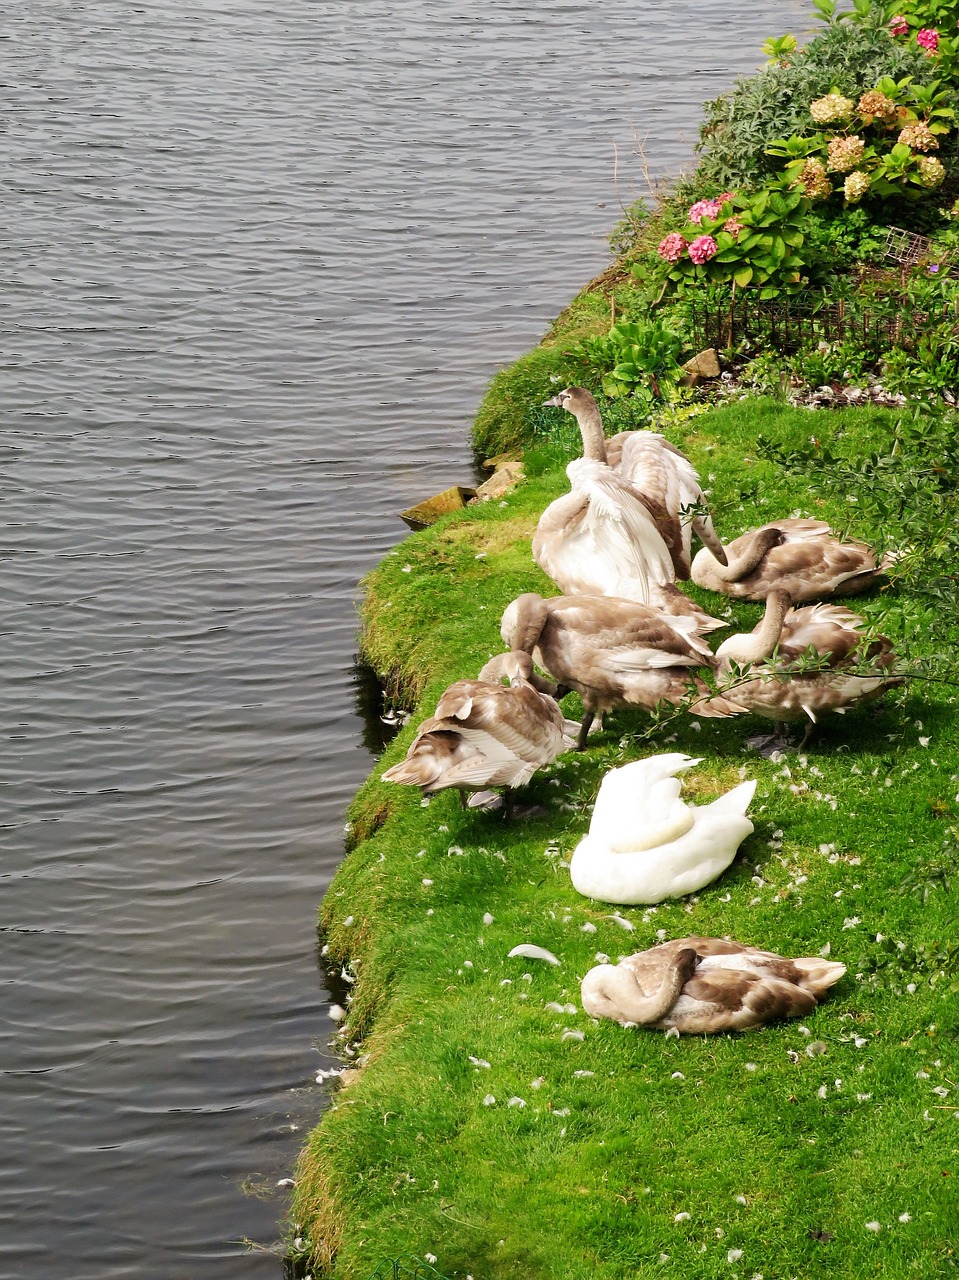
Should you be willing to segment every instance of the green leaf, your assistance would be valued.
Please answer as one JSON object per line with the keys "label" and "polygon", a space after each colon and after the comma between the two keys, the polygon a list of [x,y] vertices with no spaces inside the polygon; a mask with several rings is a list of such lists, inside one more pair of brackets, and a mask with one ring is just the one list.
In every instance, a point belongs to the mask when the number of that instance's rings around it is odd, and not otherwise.
{"label": "green leaf", "polygon": [[733,278],[738,286],[742,288],[746,287],[753,279],[753,268],[747,265],[734,272]]}

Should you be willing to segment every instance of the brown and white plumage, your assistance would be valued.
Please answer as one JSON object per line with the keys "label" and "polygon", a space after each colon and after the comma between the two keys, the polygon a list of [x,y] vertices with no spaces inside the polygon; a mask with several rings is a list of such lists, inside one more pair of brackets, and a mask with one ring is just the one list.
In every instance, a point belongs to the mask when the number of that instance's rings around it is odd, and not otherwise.
{"label": "brown and white plumage", "polygon": [[858,594],[868,589],[885,567],[865,543],[854,539],[841,539],[825,522],[806,518],[790,518],[769,523],[740,536],[726,546],[727,565],[721,565],[705,546],[696,555],[692,564],[691,579],[699,586],[742,599],[763,601],[772,589],[786,590],[794,602],[804,602],[829,596]]}
{"label": "brown and white plumage", "polygon": [[720,563],[725,563],[723,548],[708,513],[698,474],[689,459],[659,433],[646,430],[621,432],[607,440],[598,406],[592,394],[583,387],[573,386],[563,390],[547,404],[560,406],[576,418],[584,441],[584,456],[600,458],[639,494],[648,507],[670,552],[677,578],[688,579],[690,572],[692,532],[696,532],[705,545],[710,546]]}
{"label": "brown and white plumage", "polygon": [[645,429],[620,433],[606,441],[607,462],[646,498],[665,511],[673,529],[670,545],[675,548],[674,557],[678,578],[687,580],[690,576],[693,532],[709,548],[720,563],[725,563],[725,552],[706,506],[706,498],[697,472],[690,460],[660,434]]}
{"label": "brown and white plumage", "polygon": [[864,619],[843,606],[820,604],[790,609],[787,594],[773,591],[768,598],[765,617],[751,633],[730,637],[716,650],[717,678],[726,698],[746,711],[775,721],[779,727],[790,721],[807,721],[806,741],[822,715],[845,712],[849,707],[876,699],[884,690],[902,683],[902,677],[893,674],[894,656],[889,638],[877,635],[862,645]]}
{"label": "brown and white plumage", "polygon": [[[442,693],[433,716],[423,722],[404,759],[383,773],[383,780],[419,787],[424,796],[454,786],[462,792],[497,786],[513,788],[526,784],[538,769],[545,767],[572,744],[564,732],[567,724],[555,699],[533,686],[531,661],[526,653],[499,655],[484,667],[479,678],[456,681]],[[504,672],[510,676],[509,686],[501,682]]]}
{"label": "brown and white plumage", "polygon": [[581,983],[582,1008],[594,1017],[608,1017],[626,1025],[646,1025],[695,1034],[747,1029],[776,1019],[809,1015],[821,997],[845,974],[845,965],[815,957],[789,959],[733,941],[692,936],[670,941],[623,959],[618,965],[604,964],[592,968]]}
{"label": "brown and white plumage", "polygon": [[561,685],[577,691],[582,699],[585,713],[578,744],[581,749],[594,717],[617,707],[630,706],[653,710],[662,703],[679,704],[689,697],[692,687],[703,701],[692,706],[694,713],[714,716],[737,713],[738,708],[725,709],[719,697],[709,698],[709,690],[694,670],[711,663],[713,657],[691,619],[670,617],[635,601],[594,595],[568,595],[546,599],[532,592],[514,599],[503,614],[501,636],[509,649],[526,652]]}
{"label": "brown and white plumage", "polygon": [[640,495],[601,460],[585,458],[573,461],[566,468],[572,491],[550,504],[540,517],[532,542],[533,559],[564,593],[612,595],[648,602],[657,583],[674,581],[675,570],[670,553],[656,522]]}

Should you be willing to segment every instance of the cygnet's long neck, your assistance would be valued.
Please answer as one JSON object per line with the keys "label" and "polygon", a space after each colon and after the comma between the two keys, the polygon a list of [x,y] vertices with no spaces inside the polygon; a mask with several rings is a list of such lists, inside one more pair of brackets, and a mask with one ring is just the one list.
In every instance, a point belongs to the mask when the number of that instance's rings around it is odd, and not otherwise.
{"label": "cygnet's long neck", "polygon": [[607,464],[607,456],[604,431],[601,416],[594,402],[592,405],[578,405],[574,411],[581,432],[583,443],[583,458]]}
{"label": "cygnet's long neck", "polygon": [[772,548],[781,544],[784,537],[778,528],[772,526],[758,529],[744,551],[729,561],[727,548],[727,563],[724,565],[717,562],[714,572],[718,579],[728,582],[738,582],[757,569]]}
{"label": "cygnet's long neck", "polygon": [[781,636],[784,618],[791,602],[788,592],[773,589],[767,596],[765,616],[751,633],[740,633],[729,638],[720,645],[716,652],[716,657],[720,664],[727,666],[732,662],[742,666],[763,661],[771,655]]}
{"label": "cygnet's long neck", "polygon": [[548,618],[547,604],[542,597],[535,593],[526,593],[510,603],[504,612],[501,623],[501,634],[503,641],[511,651],[522,651],[532,656]]}
{"label": "cygnet's long neck", "polygon": [[645,1026],[657,1022],[668,1014],[677,1001],[685,983],[695,971],[697,956],[695,950],[691,948],[682,951],[666,965],[659,989],[649,996],[644,995],[629,968],[623,965],[599,965],[589,972],[584,979],[581,988],[583,1007],[588,1012],[603,1014],[603,1004],[609,1002],[613,1006],[619,1019]]}

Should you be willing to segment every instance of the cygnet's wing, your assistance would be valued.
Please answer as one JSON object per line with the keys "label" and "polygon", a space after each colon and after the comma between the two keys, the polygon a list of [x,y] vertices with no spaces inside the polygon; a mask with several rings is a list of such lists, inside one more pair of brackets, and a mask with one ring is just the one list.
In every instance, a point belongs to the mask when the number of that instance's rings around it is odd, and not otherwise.
{"label": "cygnet's wing", "polygon": [[600,663],[608,656],[614,662],[629,661],[631,652],[643,656],[637,659],[647,665],[701,665],[701,659],[710,657],[709,647],[698,633],[694,619],[664,616],[656,610],[632,600],[591,595],[558,597],[548,601],[550,639],[568,646],[584,645],[585,654],[593,654]]}
{"label": "cygnet's wing", "polygon": [[764,563],[764,574],[772,580],[774,574],[781,579],[791,578],[811,586],[833,591],[856,578],[871,578],[877,570],[876,557],[867,545],[857,540],[842,540],[824,522],[798,519],[775,522],[785,537],[781,544],[770,549]]}
{"label": "cygnet's wing", "polygon": [[754,974],[730,969],[706,972],[700,966],[686,983],[678,1000],[659,1025],[672,1026],[688,1033],[706,1033],[747,1028],[783,1018],[808,1015],[816,1006],[816,997],[803,988],[775,977],[761,977]]}
{"label": "cygnet's wing", "polygon": [[584,519],[584,533],[592,544],[593,554],[603,565],[600,575],[606,586],[598,593],[647,601],[652,584],[675,580],[675,568],[664,536],[640,495],[606,466],[584,459],[571,463],[567,469],[574,491],[589,498]]}
{"label": "cygnet's wing", "polygon": [[839,666],[856,649],[864,619],[842,606],[820,604],[787,611],[784,619],[782,635],[779,641],[777,667],[799,660],[811,648],[823,658],[829,658],[829,666]]}
{"label": "cygnet's wing", "polygon": [[683,547],[684,566],[676,571],[681,578],[689,578],[692,525],[695,517],[690,512],[695,509],[700,513],[696,521],[699,535],[722,556],[722,548],[708,512],[703,511],[707,503],[697,472],[687,457],[657,433],[643,431],[634,433],[624,439],[620,457],[619,470],[643,495],[655,499],[676,523],[677,532]]}
{"label": "cygnet's wing", "polygon": [[469,715],[458,722],[462,736],[491,760],[509,756],[539,766],[550,761],[564,749],[562,713],[554,700],[539,693],[523,680],[509,686],[490,686],[472,697]]}

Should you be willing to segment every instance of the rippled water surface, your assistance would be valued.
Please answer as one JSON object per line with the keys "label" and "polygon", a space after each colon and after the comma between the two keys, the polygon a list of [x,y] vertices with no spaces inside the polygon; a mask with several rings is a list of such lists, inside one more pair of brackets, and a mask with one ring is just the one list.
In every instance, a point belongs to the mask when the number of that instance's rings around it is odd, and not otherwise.
{"label": "rippled water surface", "polygon": [[570,295],[609,261],[604,239],[624,204],[644,191],[638,137],[656,174],[688,161],[702,102],[757,65],[763,37],[804,26],[799,0],[716,5],[549,0],[526,7],[500,0],[293,0],[274,6],[248,0],[29,0],[0,16],[3,71],[0,390],[2,487],[0,858],[0,1135],[0,1275],[15,1280],[58,1272],[76,1279],[280,1276],[278,1259],[241,1241],[275,1241],[286,1202],[278,1189],[325,1098],[313,1077],[327,1061],[328,1003],[316,962],[315,909],[340,855],[344,806],[370,767],[354,674],[356,580],[405,532],[396,511],[471,475],[467,428],[490,375],[533,344]]}

